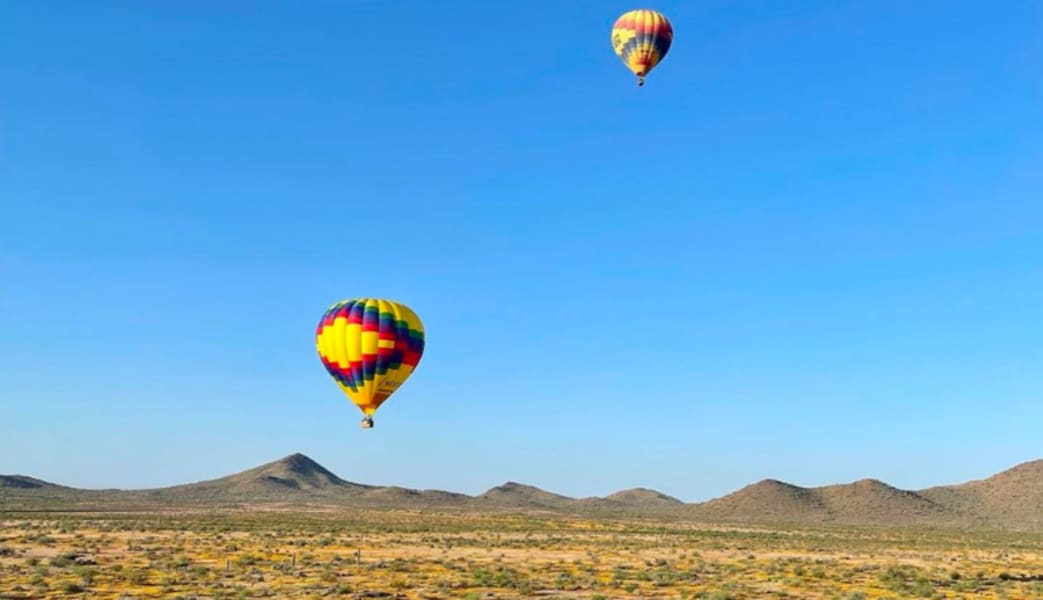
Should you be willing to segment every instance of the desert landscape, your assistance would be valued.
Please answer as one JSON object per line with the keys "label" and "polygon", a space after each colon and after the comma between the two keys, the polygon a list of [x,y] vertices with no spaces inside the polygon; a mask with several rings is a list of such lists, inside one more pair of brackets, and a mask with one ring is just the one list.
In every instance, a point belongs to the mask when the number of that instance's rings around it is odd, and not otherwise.
{"label": "desert landscape", "polygon": [[878,2],[873,0],[574,2],[184,2],[0,1],[0,426],[0,600],[893,600],[906,599],[1043,600],[1043,201],[1043,2]]}
{"label": "desert landscape", "polygon": [[87,598],[317,598],[330,597],[410,599],[577,598],[604,600],[620,598],[727,599],[752,598],[1043,598],[1043,460],[1023,464],[984,480],[917,491],[898,490],[874,479],[810,489],[768,479],[706,503],[688,504],[654,490],[630,489],[602,498],[570,498],[511,481],[477,496],[441,491],[372,486],[346,481],[301,453],[220,479],[151,490],[81,490],[11,474],[0,479],[0,599]]}

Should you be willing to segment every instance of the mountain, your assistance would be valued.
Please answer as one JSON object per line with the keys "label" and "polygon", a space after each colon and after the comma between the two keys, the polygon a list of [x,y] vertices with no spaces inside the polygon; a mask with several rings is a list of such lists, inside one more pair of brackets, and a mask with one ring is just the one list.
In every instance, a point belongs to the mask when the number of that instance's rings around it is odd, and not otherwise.
{"label": "mountain", "polygon": [[1043,529],[1043,459],[1023,463],[985,479],[973,481],[958,485],[933,487],[919,492],[926,498],[968,516],[978,525],[998,521],[1010,527]]}
{"label": "mountain", "polygon": [[98,497],[105,493],[102,491],[77,489],[22,475],[0,475],[0,510],[11,507],[30,506],[37,509],[43,509],[72,506],[84,500]]}
{"label": "mountain", "polygon": [[51,483],[41,480],[25,476],[15,475],[0,475],[0,488],[35,489],[48,488],[55,488],[62,487]]}
{"label": "mountain", "polygon": [[901,490],[877,480],[871,479],[863,479],[849,484],[824,486],[815,489],[829,513],[835,520],[852,523],[895,524],[911,524],[941,519],[945,519],[945,508],[913,491]]}
{"label": "mountain", "polygon": [[684,504],[681,500],[654,490],[643,488],[633,488],[611,494],[604,499],[633,507],[676,507]]}
{"label": "mountain", "polygon": [[605,497],[592,497],[575,500],[570,504],[570,508],[573,512],[612,516],[655,516],[660,517],[675,516],[679,509],[685,506],[683,502],[673,497],[654,490],[643,488],[633,488],[613,493]]}
{"label": "mountain", "polygon": [[729,521],[796,522],[822,522],[828,513],[821,498],[809,489],[772,479],[765,479],[730,494],[701,504],[691,505],[688,515],[697,519],[712,521]]}
{"label": "mountain", "polygon": [[509,481],[501,485],[490,489],[477,497],[479,505],[483,504],[500,507],[521,508],[555,508],[559,509],[568,507],[575,501],[571,498],[545,491],[535,487]]}
{"label": "mountain", "polygon": [[774,522],[779,523],[822,523],[837,522],[851,524],[908,524],[934,522],[945,519],[947,515],[943,507],[915,492],[900,490],[877,480],[865,479],[850,483],[808,488],[768,479],[746,487],[734,493],[693,507],[690,516],[709,520]]}
{"label": "mountain", "polygon": [[23,475],[0,475],[0,510],[140,510],[169,507],[316,506],[476,512],[546,512],[597,517],[638,517],[684,519],[689,521],[776,524],[836,524],[892,526],[946,526],[1043,531],[1043,459],[1024,463],[985,479],[921,490],[902,490],[875,479],[862,479],[851,483],[811,487],[803,487],[769,478],[706,502],[688,504],[666,494],[646,488],[632,488],[601,497],[575,499],[510,480],[475,497],[441,490],[417,490],[394,486],[374,486],[344,480],[305,455],[297,453],[229,476],[192,483],[145,490],[86,490],[67,487]]}
{"label": "mountain", "polygon": [[200,482],[150,490],[149,494],[154,498],[159,497],[209,499],[217,498],[250,500],[269,499],[280,496],[294,496],[301,491],[321,495],[360,494],[375,487],[351,482],[341,479],[310,458],[300,453],[296,453],[277,460],[239,473],[216,479]]}

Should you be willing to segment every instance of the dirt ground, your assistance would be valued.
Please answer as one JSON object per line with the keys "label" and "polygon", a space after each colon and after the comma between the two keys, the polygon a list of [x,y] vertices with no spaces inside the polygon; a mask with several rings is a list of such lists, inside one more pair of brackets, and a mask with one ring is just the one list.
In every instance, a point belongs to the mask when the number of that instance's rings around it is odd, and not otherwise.
{"label": "dirt ground", "polygon": [[0,524],[0,599],[88,598],[97,599],[164,598],[385,598],[393,600],[487,599],[536,597],[587,598],[594,600],[641,598],[698,599],[792,598],[856,600],[862,598],[1043,598],[1043,536],[922,530],[880,530],[849,528],[784,529],[710,526],[649,521],[563,519],[545,516],[486,516],[400,512],[257,512],[216,515],[188,514],[128,514],[4,516]]}

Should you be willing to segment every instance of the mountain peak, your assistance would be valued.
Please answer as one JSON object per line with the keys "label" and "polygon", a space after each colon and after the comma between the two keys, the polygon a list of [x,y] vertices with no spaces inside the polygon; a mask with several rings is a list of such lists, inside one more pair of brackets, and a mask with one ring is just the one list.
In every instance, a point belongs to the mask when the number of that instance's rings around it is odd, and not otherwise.
{"label": "mountain peak", "polygon": [[311,474],[318,473],[333,474],[309,457],[301,453],[294,453],[274,461],[261,466],[263,467],[282,467],[292,472],[300,474]]}
{"label": "mountain peak", "polygon": [[506,493],[522,493],[533,492],[550,493],[533,486],[513,481],[508,481],[487,491],[486,494],[495,492]]}
{"label": "mountain peak", "polygon": [[245,481],[261,482],[296,489],[318,489],[334,487],[342,487],[355,485],[340,478],[311,458],[301,453],[295,453],[231,477]]}
{"label": "mountain peak", "polygon": [[766,478],[745,487],[744,490],[758,490],[774,490],[781,489],[795,492],[800,491],[807,491],[807,489],[791,483],[771,478]]}
{"label": "mountain peak", "polygon": [[866,488],[877,488],[882,487],[887,488],[898,489],[877,479],[871,478],[863,478],[851,483],[851,485]]}

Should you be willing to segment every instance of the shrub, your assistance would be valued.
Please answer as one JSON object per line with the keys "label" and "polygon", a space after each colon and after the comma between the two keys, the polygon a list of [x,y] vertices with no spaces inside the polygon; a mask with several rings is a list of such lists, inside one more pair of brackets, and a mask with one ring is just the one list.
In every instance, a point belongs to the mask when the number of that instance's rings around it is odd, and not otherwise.
{"label": "shrub", "polygon": [[60,588],[62,592],[68,594],[72,594],[83,593],[86,589],[82,586],[74,582],[63,582]]}
{"label": "shrub", "polygon": [[917,595],[924,598],[931,597],[934,593],[934,588],[930,580],[923,577],[918,578],[912,591]]}

